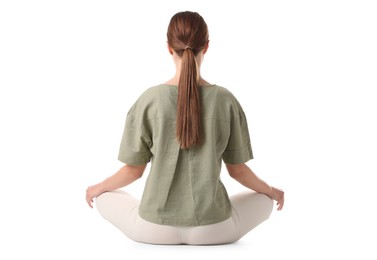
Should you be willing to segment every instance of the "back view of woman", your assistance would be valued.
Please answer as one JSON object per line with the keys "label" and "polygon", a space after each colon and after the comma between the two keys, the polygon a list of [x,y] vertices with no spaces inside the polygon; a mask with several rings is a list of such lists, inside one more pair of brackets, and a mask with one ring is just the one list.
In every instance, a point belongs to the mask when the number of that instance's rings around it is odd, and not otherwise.
{"label": "back view of woman", "polygon": [[[284,193],[261,180],[245,163],[253,158],[246,116],[240,104],[228,89],[218,85],[211,84],[201,77],[200,68],[204,56],[208,49],[209,38],[207,25],[204,20],[197,12],[178,12],[171,18],[167,32],[168,48],[176,67],[176,73],[173,78],[166,82],[149,88],[139,97],[128,112],[123,135],[120,146],[118,159],[125,164],[120,170],[103,181],[87,188],[86,199],[91,208],[95,199],[97,208],[101,215],[131,239],[139,242],[155,244],[180,244],[203,245],[233,243],[269,217],[273,208],[273,200],[277,201],[277,209],[282,210],[284,202]],[[230,176],[250,190],[230,197],[220,178],[222,163],[224,163]],[[150,169],[141,200],[135,198],[121,189],[142,176],[148,163],[152,163]]]}

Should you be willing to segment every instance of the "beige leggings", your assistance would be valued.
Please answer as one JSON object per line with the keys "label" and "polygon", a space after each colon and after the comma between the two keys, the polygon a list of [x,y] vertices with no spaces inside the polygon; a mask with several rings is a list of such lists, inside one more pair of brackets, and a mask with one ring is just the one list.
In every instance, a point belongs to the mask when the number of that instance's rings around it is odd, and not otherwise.
{"label": "beige leggings", "polygon": [[96,206],[101,215],[131,239],[138,242],[153,244],[171,244],[206,245],[225,244],[234,242],[238,240],[251,230],[270,217],[273,206],[273,201],[266,195],[249,191],[235,195],[230,198],[233,208],[232,216],[227,220],[217,223],[208,225],[191,227],[179,227],[155,224],[142,219],[138,214],[138,209],[140,201],[122,190],[118,190],[110,192],[106,192],[96,198]]}

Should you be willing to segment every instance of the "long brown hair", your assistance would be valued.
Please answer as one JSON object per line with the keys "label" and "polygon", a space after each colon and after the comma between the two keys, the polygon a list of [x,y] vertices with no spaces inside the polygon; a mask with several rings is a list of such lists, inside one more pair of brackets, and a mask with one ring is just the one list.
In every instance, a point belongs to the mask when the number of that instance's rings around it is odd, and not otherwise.
{"label": "long brown hair", "polygon": [[181,59],[181,70],[178,88],[177,115],[176,118],[176,135],[183,149],[196,145],[200,145],[202,141],[201,110],[201,104],[199,88],[199,73],[197,63],[195,57],[198,53],[204,49],[208,43],[208,30],[207,25],[203,18],[196,12],[185,11],[177,13],[171,18],[168,28],[167,35],[168,44],[177,54]]}

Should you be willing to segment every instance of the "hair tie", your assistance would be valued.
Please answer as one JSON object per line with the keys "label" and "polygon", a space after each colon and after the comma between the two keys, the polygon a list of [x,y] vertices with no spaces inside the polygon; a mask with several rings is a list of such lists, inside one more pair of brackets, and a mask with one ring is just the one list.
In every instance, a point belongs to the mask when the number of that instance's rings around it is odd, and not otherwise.
{"label": "hair tie", "polygon": [[187,50],[185,49],[191,49],[191,50],[193,49],[189,46],[187,46],[183,49]]}

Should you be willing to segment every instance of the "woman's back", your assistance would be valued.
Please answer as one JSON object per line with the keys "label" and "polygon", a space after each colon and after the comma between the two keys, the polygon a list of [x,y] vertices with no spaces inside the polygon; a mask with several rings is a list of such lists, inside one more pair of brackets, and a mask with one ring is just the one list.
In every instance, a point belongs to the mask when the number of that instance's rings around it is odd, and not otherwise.
{"label": "woman's back", "polygon": [[150,171],[144,191],[139,210],[140,216],[149,221],[160,224],[187,226],[211,224],[227,219],[231,213],[231,207],[228,195],[220,179],[220,174],[222,162],[234,164],[246,162],[252,158],[252,153],[246,119],[241,106],[233,95],[225,88],[215,85],[200,86],[201,112],[203,135],[203,144],[182,150],[176,136],[176,128],[177,86],[167,85],[159,85],[146,90],[129,111],[119,153],[119,160],[129,165],[144,164],[152,160]]}

